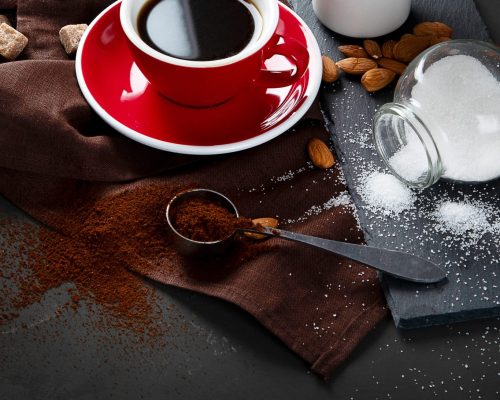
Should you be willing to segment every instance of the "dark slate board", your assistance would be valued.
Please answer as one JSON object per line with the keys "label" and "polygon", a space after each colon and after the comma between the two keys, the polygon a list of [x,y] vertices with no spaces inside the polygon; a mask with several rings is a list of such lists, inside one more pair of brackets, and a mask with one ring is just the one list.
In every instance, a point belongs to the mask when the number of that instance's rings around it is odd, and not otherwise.
{"label": "dark slate board", "polygon": [[[500,246],[498,238],[490,234],[483,236],[477,244],[467,245],[462,239],[436,231],[436,222],[430,215],[436,203],[445,198],[456,201],[466,198],[479,200],[500,209],[500,180],[488,184],[474,185],[461,185],[443,181],[419,193],[415,209],[404,212],[396,218],[384,216],[369,210],[358,193],[361,186],[360,176],[369,169],[377,168],[383,170],[382,162],[374,149],[370,132],[372,115],[379,106],[392,100],[394,85],[387,89],[374,95],[367,95],[357,80],[343,76],[341,82],[323,86],[320,94],[322,107],[338,156],[342,163],[346,179],[358,211],[360,224],[369,245],[406,251],[428,258],[440,265],[448,272],[449,280],[446,284],[438,286],[419,286],[383,276],[381,280],[396,326],[402,328],[411,328],[500,315]],[[484,24],[480,17],[472,0],[449,0],[436,2],[432,0],[414,0],[410,17],[403,27],[390,37],[397,38],[402,33],[409,32],[415,23],[421,21],[443,21],[454,28],[454,39],[467,38],[491,41]],[[308,3],[296,0],[294,4],[297,11],[313,30],[323,52],[335,59],[343,58],[337,49],[338,45],[358,42],[334,33],[320,24]]]}

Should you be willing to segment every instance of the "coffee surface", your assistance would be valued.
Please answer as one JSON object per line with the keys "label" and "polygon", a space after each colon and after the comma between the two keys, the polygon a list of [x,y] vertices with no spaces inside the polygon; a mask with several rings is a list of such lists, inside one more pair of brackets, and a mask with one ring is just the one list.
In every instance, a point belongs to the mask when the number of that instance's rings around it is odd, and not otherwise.
{"label": "coffee surface", "polygon": [[259,33],[256,29],[260,15],[253,4],[244,0],[149,0],[139,12],[137,23],[138,32],[140,36],[148,45],[162,53],[180,59],[203,61],[222,59],[237,54],[247,46]]}

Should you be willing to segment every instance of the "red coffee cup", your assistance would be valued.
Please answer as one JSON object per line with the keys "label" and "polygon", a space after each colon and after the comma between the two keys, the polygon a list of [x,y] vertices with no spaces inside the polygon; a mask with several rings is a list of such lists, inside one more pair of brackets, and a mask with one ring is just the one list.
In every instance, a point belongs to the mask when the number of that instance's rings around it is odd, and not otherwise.
{"label": "red coffee cup", "polygon": [[[136,64],[155,89],[171,100],[186,106],[203,107],[212,106],[223,103],[236,95],[251,84],[264,85],[268,87],[281,87],[288,86],[301,77],[308,65],[309,57],[307,50],[301,45],[280,35],[276,32],[279,20],[279,8],[277,0],[252,0],[262,19],[262,29],[256,40],[252,41],[238,54],[222,59],[203,61],[186,60],[169,56],[154,49],[144,42],[138,34],[137,25],[138,14],[148,0],[123,0],[120,9],[120,21]],[[275,71],[266,69],[263,62],[278,54],[284,56],[296,67],[291,70]]]}

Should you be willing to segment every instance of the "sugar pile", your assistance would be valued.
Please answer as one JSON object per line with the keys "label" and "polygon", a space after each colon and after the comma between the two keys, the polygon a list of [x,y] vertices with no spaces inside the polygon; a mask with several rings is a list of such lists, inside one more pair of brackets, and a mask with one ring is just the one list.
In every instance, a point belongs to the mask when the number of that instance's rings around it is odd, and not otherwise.
{"label": "sugar pile", "polygon": [[426,152],[418,137],[407,129],[407,136],[406,134],[407,143],[403,146],[389,159],[389,163],[392,169],[409,182],[417,182],[419,178],[423,176],[428,169],[428,165]]}
{"label": "sugar pile", "polygon": [[462,202],[444,201],[439,205],[433,215],[438,222],[435,230],[452,233],[455,235],[462,235],[466,234],[473,238],[478,239],[487,233],[495,233],[498,229],[498,224],[493,224],[489,222],[492,217],[488,206],[477,202],[474,204],[467,202]]}
{"label": "sugar pile", "polygon": [[375,212],[379,211],[386,215],[398,214],[414,206],[415,199],[415,195],[407,186],[397,179],[394,175],[375,171],[363,178],[363,184],[360,190],[360,195],[370,210]]}
{"label": "sugar pile", "polygon": [[[412,89],[412,100],[420,105],[418,113],[433,134],[445,171],[443,176],[460,181],[485,181],[500,176],[500,83],[484,65],[474,57],[462,55],[447,56],[436,62],[425,71],[424,76]],[[415,170],[408,177],[418,177],[422,170],[422,165],[412,165],[419,156],[426,156],[418,140],[410,140],[389,162],[401,168],[401,161],[408,160],[408,165],[401,170],[403,178],[415,166]]]}

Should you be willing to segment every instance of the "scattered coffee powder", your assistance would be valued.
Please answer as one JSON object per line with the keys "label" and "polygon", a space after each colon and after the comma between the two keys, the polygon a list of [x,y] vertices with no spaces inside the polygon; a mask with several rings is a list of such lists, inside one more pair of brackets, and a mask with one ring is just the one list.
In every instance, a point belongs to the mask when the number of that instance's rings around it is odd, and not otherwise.
{"label": "scattered coffee powder", "polygon": [[[164,211],[170,198],[187,187],[156,182],[137,186],[101,197],[93,195],[91,190],[80,194],[80,205],[68,205],[69,209],[74,208],[73,212],[64,213],[74,218],[64,218],[57,222],[60,233],[35,224],[10,220],[2,220],[0,262],[0,269],[4,271],[0,279],[10,285],[3,284],[0,299],[0,326],[18,317],[23,309],[41,300],[48,291],[69,282],[73,286],[68,289],[68,299],[64,307],[69,310],[87,306],[87,313],[94,313],[93,321],[101,330],[113,327],[130,332],[143,339],[157,337],[167,330],[161,308],[157,304],[156,294],[136,272],[146,275],[161,268],[174,276],[188,275],[192,278],[202,280],[220,279],[246,261],[271,248],[269,243],[257,244],[243,238],[236,243],[234,249],[223,259],[189,261],[179,255],[173,246],[165,221]],[[95,313],[95,305],[104,312]],[[232,227],[237,220],[233,215]]]}
{"label": "scattered coffee powder", "polygon": [[237,228],[253,227],[253,222],[249,219],[240,217],[240,218],[221,205],[217,204],[206,199],[191,199],[181,203],[174,211],[174,219],[173,224],[176,230],[182,235],[190,239],[203,242],[209,242],[221,240],[227,238],[233,234]]}
{"label": "scattered coffee powder", "polygon": [[[162,326],[156,323],[163,315],[157,305],[154,291],[147,286],[142,279],[128,271],[127,260],[148,259],[152,253],[171,258],[174,251],[169,245],[169,239],[165,232],[162,212],[167,201],[179,189],[156,185],[146,188],[127,191],[92,201],[90,192],[82,202],[89,205],[74,210],[74,219],[66,218],[59,223],[63,234],[30,224],[25,224],[4,233],[12,244],[22,238],[29,238],[26,246],[21,245],[18,250],[19,270],[8,277],[16,287],[15,295],[9,296],[11,309],[20,310],[42,299],[45,293],[66,283],[72,283],[75,287],[69,291],[67,306],[76,309],[85,298],[90,304],[98,304],[105,312],[101,327],[113,326],[139,334],[146,333],[150,336],[156,336],[162,332]],[[0,303],[2,311],[6,304]]]}

